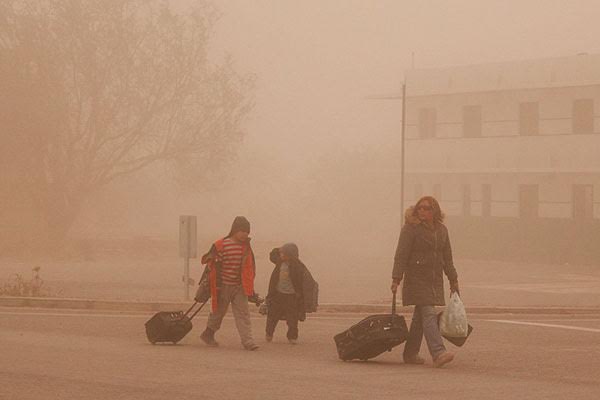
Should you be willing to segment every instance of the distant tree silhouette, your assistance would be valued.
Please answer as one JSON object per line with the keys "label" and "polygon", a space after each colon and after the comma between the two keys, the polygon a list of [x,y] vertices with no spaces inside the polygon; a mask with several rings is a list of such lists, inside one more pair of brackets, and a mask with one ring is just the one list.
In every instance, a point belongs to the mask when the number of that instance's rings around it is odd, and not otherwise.
{"label": "distant tree silhouette", "polygon": [[47,236],[59,245],[65,238],[86,200],[102,187],[120,176],[125,176],[157,162],[166,162],[175,169],[182,184],[201,184],[202,172],[217,168],[232,155],[243,134],[242,125],[252,106],[253,77],[236,73],[230,57],[218,65],[208,60],[208,46],[212,28],[218,17],[216,10],[207,2],[195,0],[191,8],[180,14],[172,10],[166,2],[155,0],[3,0],[0,4],[0,166],[1,170],[0,191],[4,198],[23,199],[43,224]]}

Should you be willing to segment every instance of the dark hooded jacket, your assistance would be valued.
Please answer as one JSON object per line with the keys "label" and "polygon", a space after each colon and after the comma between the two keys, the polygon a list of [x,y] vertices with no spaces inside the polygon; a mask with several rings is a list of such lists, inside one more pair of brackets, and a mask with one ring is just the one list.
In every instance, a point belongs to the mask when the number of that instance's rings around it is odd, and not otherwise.
{"label": "dark hooded jacket", "polygon": [[447,228],[443,223],[435,223],[432,229],[413,215],[413,206],[405,212],[405,223],[401,230],[395,257],[392,278],[403,281],[402,294],[403,305],[445,305],[443,278],[442,272],[446,274],[450,282],[458,282],[457,273],[453,263],[451,246]]}
{"label": "dark hooded jacket", "polygon": [[[298,312],[298,319],[303,322],[306,318],[306,313],[304,305],[304,290],[303,285],[306,266],[298,259],[292,259],[287,262],[289,266],[290,279],[294,288],[296,299],[296,309]],[[267,303],[274,301],[277,291],[277,287],[279,280],[281,266],[282,262],[279,253],[279,248],[274,248],[270,254],[270,259],[275,265],[275,267],[270,278],[268,294],[266,298]]]}

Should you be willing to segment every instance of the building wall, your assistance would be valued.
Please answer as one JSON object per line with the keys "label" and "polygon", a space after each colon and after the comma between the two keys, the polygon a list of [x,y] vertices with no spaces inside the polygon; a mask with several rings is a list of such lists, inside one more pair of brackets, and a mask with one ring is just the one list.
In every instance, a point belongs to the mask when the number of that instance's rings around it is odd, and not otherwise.
{"label": "building wall", "polygon": [[[538,216],[542,218],[571,218],[573,211],[573,185],[591,185],[593,189],[593,218],[600,219],[600,174],[587,174],[583,175],[565,174],[554,174],[550,175],[533,174],[440,174],[407,173],[405,201],[409,204],[413,204],[423,195],[433,195],[438,198],[447,214],[455,216],[468,216],[479,217],[483,216],[483,185],[491,185],[491,217],[519,217],[519,185],[537,185],[539,194],[538,211]],[[465,215],[465,202],[469,202],[469,215]],[[468,185],[469,197],[465,198],[463,192]]]}
{"label": "building wall", "polygon": [[[537,215],[542,218],[571,218],[573,214],[573,185],[593,185],[593,218],[600,218],[600,85],[553,88],[460,93],[407,97],[407,202],[415,201],[418,193],[427,194],[441,193],[441,200],[448,215],[483,215],[482,184],[490,184],[492,189],[491,217],[518,217],[520,213],[520,185],[537,185],[538,196]],[[574,133],[574,104],[579,99],[591,99],[593,103],[593,130],[586,133]],[[463,110],[464,106],[481,106],[481,137],[465,137],[463,129]],[[536,135],[522,135],[521,129],[524,125],[519,121],[520,103],[537,102],[538,118]],[[434,122],[433,135],[430,120],[424,133],[423,115]],[[423,114],[423,109],[434,110],[433,117],[431,111]]]}

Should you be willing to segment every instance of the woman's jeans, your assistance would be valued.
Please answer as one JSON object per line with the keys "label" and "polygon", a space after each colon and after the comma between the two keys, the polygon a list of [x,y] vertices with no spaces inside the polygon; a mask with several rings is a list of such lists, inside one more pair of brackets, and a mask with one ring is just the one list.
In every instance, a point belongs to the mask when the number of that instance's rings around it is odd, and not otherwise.
{"label": "woman's jeans", "polygon": [[405,345],[403,354],[405,359],[413,358],[418,355],[421,346],[422,338],[424,335],[430,353],[434,361],[440,354],[446,351],[439,329],[436,312],[434,306],[426,305],[416,305],[414,311],[407,341]]}

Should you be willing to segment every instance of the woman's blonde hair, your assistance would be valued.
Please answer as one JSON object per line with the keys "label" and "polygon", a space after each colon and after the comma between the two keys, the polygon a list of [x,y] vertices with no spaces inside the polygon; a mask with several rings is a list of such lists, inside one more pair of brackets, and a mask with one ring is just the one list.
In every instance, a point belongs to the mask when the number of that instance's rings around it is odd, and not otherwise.
{"label": "woman's blonde hair", "polygon": [[432,207],[433,211],[433,218],[434,222],[439,223],[443,223],[445,215],[441,209],[439,203],[434,197],[430,196],[422,196],[417,202],[413,208],[413,216],[418,217],[418,207],[420,203],[424,201],[428,201]]}

